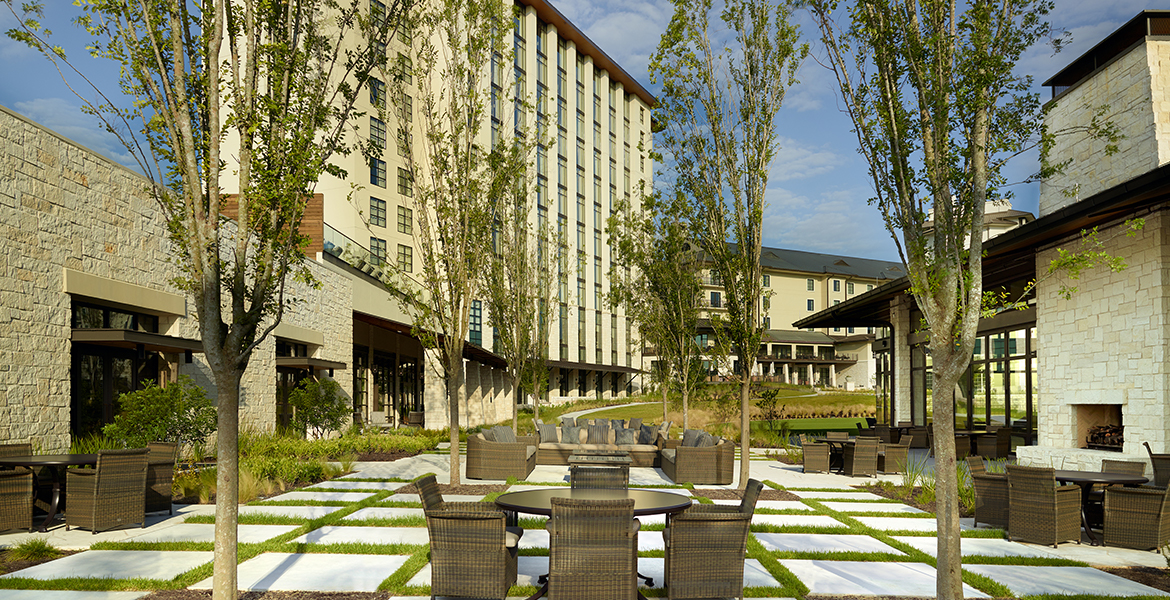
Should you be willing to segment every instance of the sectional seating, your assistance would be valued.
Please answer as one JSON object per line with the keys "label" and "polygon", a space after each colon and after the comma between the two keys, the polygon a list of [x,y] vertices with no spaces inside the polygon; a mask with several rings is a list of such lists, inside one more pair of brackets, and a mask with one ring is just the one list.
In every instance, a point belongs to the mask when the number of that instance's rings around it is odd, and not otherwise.
{"label": "sectional seating", "polygon": [[587,425],[580,427],[557,426],[547,424],[538,427],[539,442],[536,454],[536,463],[544,465],[567,465],[570,456],[580,451],[628,451],[632,461],[632,467],[659,467],[659,449],[658,440],[663,435],[659,427],[647,426],[636,429],[605,427],[604,432],[596,425]]}

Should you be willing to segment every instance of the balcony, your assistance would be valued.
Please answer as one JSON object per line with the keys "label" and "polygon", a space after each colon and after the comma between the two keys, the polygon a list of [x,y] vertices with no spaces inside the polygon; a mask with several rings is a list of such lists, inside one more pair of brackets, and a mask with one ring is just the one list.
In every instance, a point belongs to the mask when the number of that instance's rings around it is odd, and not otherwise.
{"label": "balcony", "polygon": [[373,255],[365,248],[353,240],[342,234],[327,224],[323,224],[323,251],[332,255],[344,261],[355,268],[376,279],[383,280],[389,270],[384,261]]}
{"label": "balcony", "polygon": [[859,359],[859,355],[853,354],[842,354],[826,355],[802,353],[798,353],[794,356],[782,354],[766,354],[762,353],[757,356],[757,360],[763,362],[798,363],[839,364],[853,364],[857,363]]}

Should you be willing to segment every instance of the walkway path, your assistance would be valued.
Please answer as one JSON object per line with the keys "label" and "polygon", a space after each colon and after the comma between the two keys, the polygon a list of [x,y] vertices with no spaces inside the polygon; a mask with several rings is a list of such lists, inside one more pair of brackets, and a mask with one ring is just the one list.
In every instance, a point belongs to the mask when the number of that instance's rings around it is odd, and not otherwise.
{"label": "walkway path", "polygon": [[[241,507],[239,582],[243,590],[384,591],[394,598],[423,598],[429,594],[428,540],[418,495],[396,493],[406,480],[431,471],[446,479],[444,456],[421,455],[389,463],[359,463],[356,473]],[[752,460],[751,476],[794,492],[800,501],[761,501],[754,516],[744,580],[757,596],[791,599],[811,594],[906,596],[934,596],[934,520],[929,513],[850,487],[863,481],[837,475],[800,473],[800,467],[767,460]],[[146,530],[133,528],[93,536],[87,532],[56,530],[48,535],[56,544],[86,546],[96,540],[107,540],[101,547],[0,577],[0,596],[7,600],[133,600],[149,592],[17,591],[32,584],[64,590],[80,587],[95,589],[188,587],[209,589],[213,523],[210,507],[182,507],[175,517],[155,520]],[[1008,542],[998,530],[974,528],[964,521],[964,570],[987,577],[965,590],[968,597],[1058,594],[1169,595],[1088,566],[1166,566],[1159,554],[1063,543],[1058,549]],[[521,520],[527,531],[522,540],[518,586],[512,596],[523,597],[533,592],[537,575],[547,571],[547,536],[539,519]],[[649,555],[662,550],[662,519],[642,519],[639,570],[663,586],[663,559]],[[567,480],[566,467],[540,466],[517,490]],[[672,485],[658,469],[631,468],[632,486]],[[0,535],[0,545],[12,544],[29,534]],[[673,485],[671,491],[692,496],[689,488]],[[485,500],[480,495],[448,499]],[[882,476],[883,480],[900,481],[900,476]],[[1029,557],[1029,566],[1019,565],[1021,557]],[[104,581],[77,583],[94,577]]]}

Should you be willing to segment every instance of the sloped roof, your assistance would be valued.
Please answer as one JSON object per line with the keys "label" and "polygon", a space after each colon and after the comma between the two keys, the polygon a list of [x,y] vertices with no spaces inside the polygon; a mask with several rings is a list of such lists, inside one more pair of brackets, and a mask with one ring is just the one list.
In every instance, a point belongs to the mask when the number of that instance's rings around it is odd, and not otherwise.
{"label": "sloped roof", "polygon": [[761,251],[761,266],[765,269],[794,271],[821,274],[832,274],[844,276],[860,277],[881,280],[893,280],[905,276],[906,272],[902,263],[879,260],[775,248],[763,247]]}

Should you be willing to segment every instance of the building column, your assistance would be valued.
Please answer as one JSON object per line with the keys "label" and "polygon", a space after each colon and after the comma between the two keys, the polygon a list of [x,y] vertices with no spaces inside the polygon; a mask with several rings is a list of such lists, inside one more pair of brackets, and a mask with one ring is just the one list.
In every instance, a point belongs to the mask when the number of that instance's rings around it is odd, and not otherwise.
{"label": "building column", "polygon": [[891,318],[892,322],[891,345],[893,355],[892,366],[894,382],[892,393],[892,403],[894,407],[894,421],[909,421],[911,417],[911,350],[909,344],[909,337],[913,332],[910,321],[910,309],[912,301],[909,295],[897,294],[891,303]]}
{"label": "building column", "polygon": [[837,386],[836,375],[836,370],[835,365],[829,365],[830,386],[835,388]]}
{"label": "building column", "polygon": [[423,398],[423,406],[425,413],[425,423],[428,428],[441,429],[449,425],[449,412],[446,382],[440,374],[441,368],[431,352],[424,351],[420,365],[423,370],[424,383]]}

